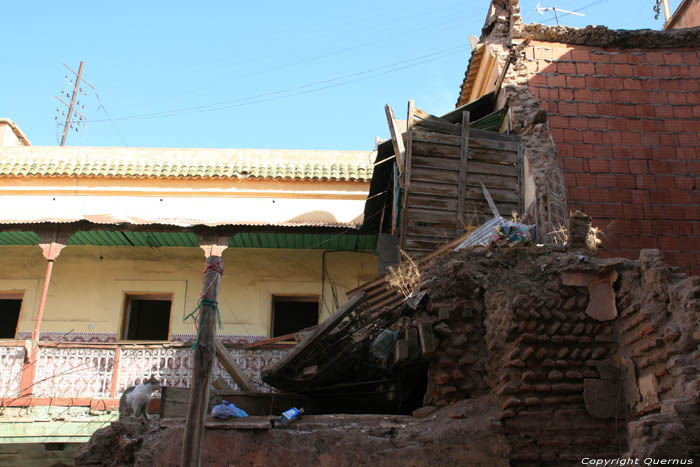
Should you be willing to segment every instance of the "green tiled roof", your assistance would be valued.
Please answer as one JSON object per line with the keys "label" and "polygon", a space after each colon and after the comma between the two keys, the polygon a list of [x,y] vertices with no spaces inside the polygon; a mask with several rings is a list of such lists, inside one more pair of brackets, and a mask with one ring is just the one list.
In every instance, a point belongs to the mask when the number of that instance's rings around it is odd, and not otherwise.
{"label": "green tiled roof", "polygon": [[371,178],[373,155],[372,151],[251,150],[130,148],[100,148],[44,147],[35,146],[23,148],[3,148],[0,152],[0,176],[14,176],[19,177],[38,176],[158,178],[237,178],[354,181],[368,182]]}

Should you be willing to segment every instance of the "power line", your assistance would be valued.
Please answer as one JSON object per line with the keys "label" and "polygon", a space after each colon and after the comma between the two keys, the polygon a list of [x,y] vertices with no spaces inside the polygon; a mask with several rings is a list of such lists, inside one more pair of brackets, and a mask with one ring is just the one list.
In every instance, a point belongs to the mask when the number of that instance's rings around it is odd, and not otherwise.
{"label": "power line", "polygon": [[[594,2],[593,2],[578,9],[572,10],[574,12],[579,12],[596,5],[606,2],[610,0],[598,0]],[[550,18],[543,21],[542,23],[549,23],[557,20],[557,16],[554,16]],[[563,13],[560,15],[558,15],[559,18],[571,15],[571,13]]]}
{"label": "power line", "polygon": [[[386,65],[358,72],[351,73],[332,78],[283,89],[222,102],[214,103],[191,107],[187,107],[152,113],[131,115],[116,118],[113,120],[138,120],[171,117],[187,113],[219,111],[252,104],[274,100],[279,98],[296,96],[315,92],[381,76],[449,56],[467,49],[467,44],[437,51],[431,53]],[[92,122],[104,122],[108,120],[95,120]]]}

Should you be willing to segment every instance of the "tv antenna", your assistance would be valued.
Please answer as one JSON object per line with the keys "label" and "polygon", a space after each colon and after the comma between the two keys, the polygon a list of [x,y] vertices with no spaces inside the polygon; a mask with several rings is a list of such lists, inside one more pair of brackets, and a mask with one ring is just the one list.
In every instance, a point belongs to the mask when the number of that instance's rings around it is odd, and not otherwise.
{"label": "tv antenna", "polygon": [[60,117],[66,117],[63,127],[63,131],[60,144],[62,147],[65,143],[69,129],[74,129],[77,133],[82,125],[84,129],[88,118],[79,110],[85,110],[85,104],[79,100],[80,94],[84,97],[88,95],[87,89],[83,84],[88,86],[94,90],[95,88],[82,77],[84,61],[81,61],[77,73],[66,64],[63,65],[76,77],[68,77],[71,75],[65,75],[64,78],[68,84],[73,86],[72,91],[64,89],[60,92],[65,98],[70,99],[70,104],[60,97],[55,96],[57,100],[67,107],[67,110],[61,110],[60,106],[56,108],[57,115],[54,119],[58,122]]}
{"label": "tv antenna", "polygon": [[586,16],[585,14],[578,12],[563,9],[555,7],[541,7],[539,1],[535,9],[535,10],[543,16],[545,12],[554,11],[555,19],[557,26],[561,25],[559,23],[558,16],[557,12],[561,12],[566,14],[570,14],[580,16]]}

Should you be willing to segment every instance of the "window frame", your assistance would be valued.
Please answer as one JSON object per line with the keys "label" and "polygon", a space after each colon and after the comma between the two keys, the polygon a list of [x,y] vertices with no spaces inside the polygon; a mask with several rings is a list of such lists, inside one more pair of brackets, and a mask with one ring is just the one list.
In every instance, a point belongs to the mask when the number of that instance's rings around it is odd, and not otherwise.
{"label": "window frame", "polygon": [[[174,293],[170,292],[124,292],[123,303],[121,313],[121,321],[119,331],[119,341],[140,343],[149,342],[167,342],[171,340],[172,334],[172,325],[174,306]],[[163,340],[143,339],[131,339],[127,338],[128,331],[131,317],[131,305],[134,300],[147,301],[170,301],[170,307],[167,328],[167,338]]]}
{"label": "window frame", "polygon": [[0,340],[16,340],[19,333],[19,327],[25,303],[25,291],[11,290],[13,291],[0,291],[0,300],[20,300],[20,305],[19,310],[17,316],[17,321],[15,325],[15,331],[13,337],[0,337]]}
{"label": "window frame", "polygon": [[316,325],[318,325],[320,320],[321,310],[320,295],[312,294],[271,294],[271,304],[268,337],[273,338],[274,328],[275,322],[276,304],[278,301],[293,302],[303,302],[308,303],[312,302],[316,303]]}

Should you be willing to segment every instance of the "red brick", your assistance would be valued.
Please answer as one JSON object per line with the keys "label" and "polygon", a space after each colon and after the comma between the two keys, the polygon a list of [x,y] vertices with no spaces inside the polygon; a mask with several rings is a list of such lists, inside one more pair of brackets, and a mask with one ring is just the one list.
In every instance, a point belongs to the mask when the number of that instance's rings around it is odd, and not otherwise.
{"label": "red brick", "polygon": [[663,131],[663,121],[661,120],[643,120],[643,125],[644,131],[651,132],[659,132]]}
{"label": "red brick", "polygon": [[688,170],[688,167],[686,161],[678,160],[671,160],[667,161],[669,166],[670,172],[677,175],[682,175],[690,173]]}
{"label": "red brick", "polygon": [[562,87],[566,85],[566,76],[564,75],[550,75],[548,76],[547,77],[547,85],[550,86],[558,87]]}
{"label": "red brick", "polygon": [[622,174],[615,175],[616,184],[618,188],[636,188],[636,183],[635,179],[633,175]]}
{"label": "red brick", "polygon": [[665,66],[653,66],[652,69],[652,76],[656,77],[665,78],[671,77],[671,71],[669,67]]}
{"label": "red brick", "polygon": [[680,86],[681,90],[686,91],[696,92],[700,91],[700,84],[697,79],[684,79],[680,81]]}
{"label": "red brick", "polygon": [[579,114],[586,115],[596,115],[597,111],[597,104],[593,103],[588,103],[584,102],[582,103],[578,103],[577,106],[577,110]]}
{"label": "red brick", "polygon": [[677,204],[689,204],[693,201],[691,201],[690,191],[678,190],[670,190],[669,192],[672,203]]}
{"label": "red brick", "polygon": [[[680,235],[693,236],[693,222],[673,221],[672,224],[672,231]],[[674,196],[672,193],[672,197]]]}
{"label": "red brick", "polygon": [[591,131],[587,130],[582,132],[583,138],[583,142],[589,144],[603,144],[603,136],[602,138],[603,133],[599,131]]}
{"label": "red brick", "polygon": [[596,188],[592,188],[589,190],[590,194],[590,200],[594,202],[600,202],[605,203],[610,202],[609,192],[612,190]]}
{"label": "red brick", "polygon": [[632,203],[643,204],[650,204],[649,191],[647,190],[631,190],[630,193]]}
{"label": "red brick", "polygon": [[700,66],[690,66],[689,71],[689,76],[695,78],[700,78]]}
{"label": "red brick", "polygon": [[696,52],[685,52],[680,55],[682,55],[683,63],[689,65],[698,65],[700,64],[700,60]]}
{"label": "red brick", "polygon": [[631,216],[625,212],[625,206],[618,204],[603,204],[603,212],[606,218],[613,218],[611,219],[620,218],[628,218]]}
{"label": "red brick", "polygon": [[609,190],[609,196],[611,201],[614,202],[627,203],[631,202],[631,198],[630,191],[625,189],[619,189],[615,190]]}
{"label": "red brick", "polygon": [[589,171],[593,173],[599,172],[606,173],[610,171],[610,164],[608,160],[604,159],[590,159],[588,162]]}
{"label": "red brick", "polygon": [[633,158],[638,159],[653,159],[653,153],[652,149],[644,146],[639,145],[630,147],[633,155]]}
{"label": "red brick", "polygon": [[582,139],[581,134],[578,130],[574,130],[568,129],[567,130],[563,130],[563,141],[566,142],[573,142],[571,143],[581,142]]}
{"label": "red brick", "polygon": [[595,187],[595,176],[591,174],[587,173],[577,173],[575,175],[576,185],[586,187]]}
{"label": "red brick", "polygon": [[671,159],[676,157],[677,153],[676,147],[672,146],[661,146],[653,149],[653,153],[654,159]]}
{"label": "red brick", "polygon": [[627,56],[628,63],[633,64],[646,64],[646,58],[644,54],[640,52],[634,52],[632,53],[628,53]]}
{"label": "red brick", "polygon": [[571,172],[580,172],[584,171],[584,159],[580,158],[564,158],[563,163],[564,169]]}
{"label": "red brick", "polygon": [[607,130],[608,128],[608,123],[605,118],[596,117],[594,118],[589,118],[588,121],[588,128],[592,129],[601,130]]}
{"label": "red brick", "polygon": [[574,90],[570,88],[556,88],[558,92],[557,91],[558,96],[557,99],[562,100],[566,100],[570,101],[574,100]]}
{"label": "red brick", "polygon": [[653,160],[649,162],[649,172],[656,174],[669,174],[670,170],[667,162],[665,161]]}
{"label": "red brick", "polygon": [[669,190],[653,190],[649,191],[650,197],[652,203],[670,203],[671,199]]}
{"label": "red brick", "polygon": [[623,63],[627,63],[627,57],[626,53],[611,52],[610,55],[610,60],[612,63],[616,63],[618,64]]}
{"label": "red brick", "polygon": [[651,189],[655,188],[655,180],[654,176],[650,175],[635,175],[636,187],[639,189]]}
{"label": "red brick", "polygon": [[661,189],[675,189],[675,177],[668,175],[654,175],[655,183],[656,188]]}
{"label": "red brick", "polygon": [[675,187],[679,190],[692,190],[696,189],[696,183],[694,178],[690,177],[676,176],[675,179]]}
{"label": "red brick", "polygon": [[682,65],[678,66],[674,66],[670,67],[671,75],[673,77],[690,77],[691,73],[690,71],[690,67],[685,65]]}
{"label": "red brick", "polygon": [[628,160],[618,160],[614,159],[609,161],[610,171],[614,173],[625,173],[629,172]]}
{"label": "red brick", "polygon": [[673,219],[677,219],[696,220],[700,219],[700,207],[696,206],[686,206],[684,209],[684,214],[680,216],[674,216],[669,218]]}
{"label": "red brick", "polygon": [[575,74],[576,72],[576,67],[574,63],[570,62],[559,62],[556,66],[557,73],[570,74]]}
{"label": "red brick", "polygon": [[591,50],[590,53],[590,59],[595,62],[604,63],[609,63],[610,61],[609,53],[607,51],[595,50]]}
{"label": "red brick", "polygon": [[575,117],[570,117],[569,120],[570,128],[575,129],[584,129],[588,128],[590,119],[584,116],[577,116]]}
{"label": "red brick", "polygon": [[613,72],[615,76],[621,77],[625,77],[634,76],[635,67],[631,65],[623,64],[614,64],[613,67]]}
{"label": "red brick", "polygon": [[586,86],[585,76],[579,76],[567,75],[566,80],[567,85],[571,87],[580,88],[585,88]]}
{"label": "red brick", "polygon": [[670,65],[683,64],[683,57],[681,53],[666,52],[665,54],[664,52],[664,63]]}
{"label": "red brick", "polygon": [[569,187],[569,191],[568,196],[570,200],[575,201],[590,201],[590,196],[589,189],[585,187]]}
{"label": "red brick", "polygon": [[[611,92],[607,90],[592,90],[592,100],[602,103],[606,103],[611,102]],[[591,89],[595,89],[594,83],[589,83],[589,79],[603,81],[599,78],[591,77],[586,77],[586,84],[587,88]]]}
{"label": "red brick", "polygon": [[642,89],[641,81],[637,79],[631,78],[624,78],[623,83],[624,89],[633,90],[637,90]]}
{"label": "red brick", "polygon": [[680,82],[681,80],[673,78],[674,79],[664,79],[661,84],[662,88],[668,91],[669,90],[680,90]]}
{"label": "red brick", "polygon": [[619,116],[630,117],[634,117],[635,115],[635,106],[633,105],[619,104],[615,104],[615,115]]}
{"label": "red brick", "polygon": [[638,64],[634,67],[635,69],[634,76],[639,79],[639,78],[643,78],[652,76],[652,68],[650,65],[646,64]]}
{"label": "red brick", "polygon": [[557,142],[563,141],[563,130],[554,128],[550,129],[550,133],[554,141]]}
{"label": "red brick", "polygon": [[574,152],[577,157],[581,157],[590,159],[594,156],[593,151],[593,145],[589,144],[574,144]]}
{"label": "red brick", "polygon": [[603,217],[603,204],[585,203],[583,206],[583,211],[589,215],[594,218],[599,218]]}
{"label": "red brick", "polygon": [[[693,107],[689,106],[680,106],[678,105],[673,107],[673,109],[674,117],[679,118],[693,118]],[[697,108],[700,109],[700,107]]]}
{"label": "red brick", "polygon": [[655,110],[653,105],[649,104],[640,104],[635,106],[635,113],[637,117],[650,118],[655,117]]}
{"label": "red brick", "polygon": [[640,133],[628,132],[623,132],[622,135],[622,142],[623,144],[632,145],[637,145],[641,144],[641,135]]}
{"label": "red brick", "polygon": [[590,55],[588,51],[583,49],[574,49],[572,50],[571,51],[571,56],[574,61],[588,61],[591,59]]}
{"label": "red brick", "polygon": [[597,157],[601,157],[612,158],[614,154],[613,146],[609,144],[606,144],[602,145],[596,145],[595,150],[595,156]]}
{"label": "red brick", "polygon": [[662,65],[665,63],[664,60],[663,53],[659,52],[646,52],[646,62],[652,64],[657,64]]}
{"label": "red brick", "polygon": [[631,147],[627,146],[623,146],[619,145],[615,145],[613,149],[613,157],[617,159],[630,159],[635,158]]}
{"label": "red brick", "polygon": [[683,131],[684,127],[683,124],[683,120],[666,120],[664,123],[664,127],[666,131],[673,132],[679,132]]}
{"label": "red brick", "polygon": [[616,187],[615,176],[611,174],[598,174],[595,176],[596,180],[596,186],[601,187]]}
{"label": "red brick", "polygon": [[591,90],[587,89],[578,89],[574,90],[574,97],[576,100],[585,101],[589,101],[593,100],[593,93]]}
{"label": "red brick", "polygon": [[682,146],[693,146],[698,144],[698,139],[696,134],[694,133],[682,133],[678,135],[679,141]]}
{"label": "red brick", "polygon": [[568,157],[574,157],[573,144],[567,143],[557,143],[556,146],[557,151],[559,155],[565,158]]}
{"label": "red brick", "polygon": [[552,128],[569,128],[569,118],[564,116],[558,115],[553,115],[549,117],[549,126]]}
{"label": "red brick", "polygon": [[676,105],[683,105],[687,103],[687,94],[684,92],[668,92],[667,95],[668,95],[669,103]]}
{"label": "red brick", "polygon": [[660,145],[665,145],[674,146],[679,144],[679,142],[678,135],[674,134],[664,133],[658,134],[659,138]]}
{"label": "red brick", "polygon": [[587,62],[580,62],[576,63],[576,72],[579,74],[586,74],[591,75],[595,73],[595,67],[593,63]]}
{"label": "red brick", "polygon": [[601,115],[611,116],[615,116],[615,104],[599,103],[596,108],[597,109],[597,113]]}
{"label": "red brick", "polygon": [[661,80],[657,78],[650,78],[644,79],[639,80],[640,86],[642,90],[653,91],[657,91],[661,89]]}
{"label": "red brick", "polygon": [[668,103],[668,99],[667,94],[665,91],[659,91],[655,92],[650,92],[648,95],[648,102],[652,104],[664,104]]}
{"label": "red brick", "polygon": [[674,114],[673,107],[669,105],[654,105],[654,110],[656,118],[665,119],[673,118]]}
{"label": "red brick", "polygon": [[577,106],[575,103],[571,102],[560,101],[559,104],[559,111],[561,114],[568,115],[577,115]]}
{"label": "red brick", "polygon": [[539,73],[532,76],[529,81],[530,86],[546,86],[547,84],[547,77],[543,74]]}
{"label": "red brick", "polygon": [[645,160],[631,160],[627,162],[631,173],[635,174],[648,173],[649,169],[648,168],[648,162]]}

